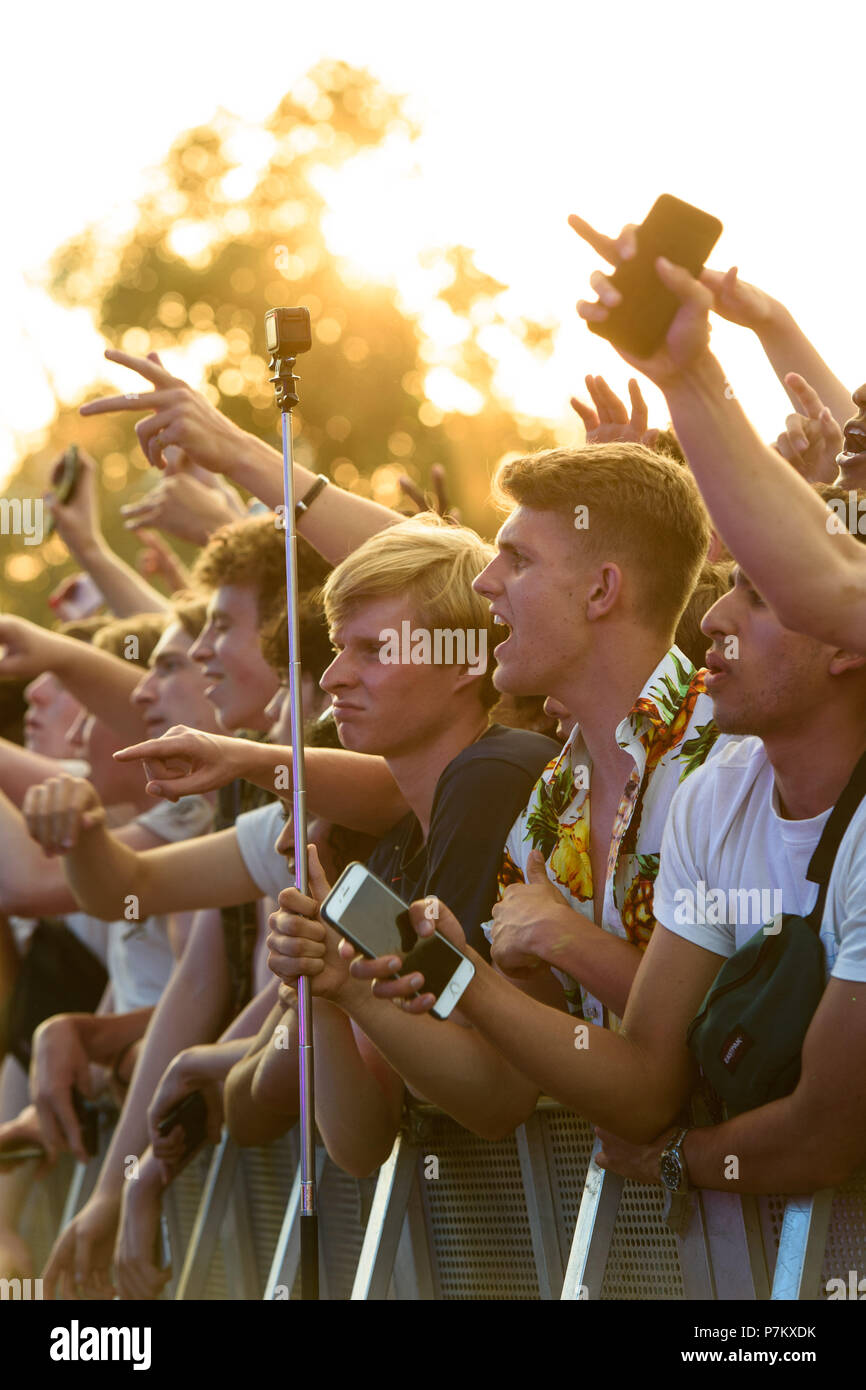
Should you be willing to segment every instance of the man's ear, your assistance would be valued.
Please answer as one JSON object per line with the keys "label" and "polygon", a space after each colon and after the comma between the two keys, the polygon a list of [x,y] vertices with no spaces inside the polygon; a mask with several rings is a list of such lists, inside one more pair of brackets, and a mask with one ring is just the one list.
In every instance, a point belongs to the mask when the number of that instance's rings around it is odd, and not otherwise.
{"label": "man's ear", "polygon": [[592,577],[585,603],[586,620],[593,621],[607,615],[614,607],[622,595],[623,577],[619,566],[612,562],[605,562]]}
{"label": "man's ear", "polygon": [[866,666],[866,655],[849,651],[843,649],[839,649],[834,652],[828,667],[829,674],[834,675],[842,674],[848,671],[854,671],[862,669]]}

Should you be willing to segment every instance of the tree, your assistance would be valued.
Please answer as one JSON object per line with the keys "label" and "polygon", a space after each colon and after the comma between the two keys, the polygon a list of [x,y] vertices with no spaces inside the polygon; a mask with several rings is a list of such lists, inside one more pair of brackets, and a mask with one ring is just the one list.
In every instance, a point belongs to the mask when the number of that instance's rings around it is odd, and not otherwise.
{"label": "tree", "polygon": [[[430,363],[418,322],[400,309],[394,289],[374,283],[359,284],[329,250],[321,230],[325,204],[315,177],[392,138],[417,134],[406,121],[401,98],[389,93],[370,75],[338,61],[319,64],[280,103],[259,134],[266,154],[256,174],[252,155],[236,153],[242,127],[232,116],[219,111],[211,124],[184,133],[170,149],[155,185],[140,201],[138,224],[126,238],[109,246],[91,229],[60,248],[50,269],[50,291],[64,305],[89,307],[108,343],[138,353],[188,345],[210,334],[217,350],[206,389],[216,404],[241,426],[276,442],[278,425],[264,344],[263,312],[277,304],[305,303],[313,318],[315,366],[305,361],[295,428],[297,457],[340,483],[390,504],[398,502],[397,476],[404,471],[424,482],[434,461],[446,465],[454,500],[470,523],[490,528],[485,506],[490,468],[505,451],[553,441],[534,422],[518,418],[493,392],[494,363],[478,342],[479,323],[504,323],[495,301],[505,286],[479,270],[469,248],[453,247],[431,253],[446,268],[448,282],[438,297],[471,327],[449,368],[478,393],[463,413],[441,411],[424,393]],[[36,496],[44,487],[47,460],[74,438],[103,462],[102,507],[105,534],[119,553],[131,559],[137,543],[121,526],[117,506],[142,492],[149,476],[128,417],[97,417],[85,424],[72,409],[59,409],[50,447],[25,458],[9,493]],[[9,608],[44,619],[44,599],[69,567],[58,539],[7,564]],[[550,352],[551,328],[522,322],[515,330],[532,351]]]}

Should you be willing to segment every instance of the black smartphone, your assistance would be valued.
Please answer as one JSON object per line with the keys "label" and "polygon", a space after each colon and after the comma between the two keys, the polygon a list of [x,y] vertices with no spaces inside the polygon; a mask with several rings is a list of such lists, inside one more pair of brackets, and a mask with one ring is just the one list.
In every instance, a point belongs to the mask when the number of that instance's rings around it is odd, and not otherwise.
{"label": "black smartphone", "polygon": [[97,1105],[83,1097],[76,1087],[72,1087],[72,1101],[79,1123],[84,1149],[91,1158],[97,1154],[99,1147],[99,1124],[98,1119],[99,1109]]}
{"label": "black smartphone", "polygon": [[407,905],[362,864],[356,862],[348,865],[320,907],[321,916],[363,954],[371,959],[392,954],[405,957],[401,973],[419,970],[424,976],[424,989],[437,996],[432,1013],[441,1020],[447,1017],[475,973],[473,964],[444,937],[437,932],[432,937],[419,939],[411,925]]}
{"label": "black smartphone", "polygon": [[[71,501],[76,491],[81,471],[78,446],[72,443],[66,450],[62,458],[55,467],[51,476],[51,484],[56,502],[64,505]],[[54,529],[54,518],[48,515],[43,528],[44,535],[50,535]]]}
{"label": "black smartphone", "polygon": [[697,277],[724,227],[717,218],[670,195],[661,195],[636,233],[637,249],[633,258],[620,264],[611,277],[611,283],[622,294],[622,303],[609,310],[605,322],[587,324],[591,331],[609,340],[615,346],[639,358],[649,358],[663,341],[679,306],[677,297],[661,283],[655,269],[656,257],[663,256]]}
{"label": "black smartphone", "polygon": [[203,1094],[199,1091],[195,1091],[183,1098],[164,1116],[157,1126],[158,1132],[162,1137],[167,1137],[179,1123],[184,1131],[185,1153],[190,1154],[206,1141],[207,1133],[207,1107]]}

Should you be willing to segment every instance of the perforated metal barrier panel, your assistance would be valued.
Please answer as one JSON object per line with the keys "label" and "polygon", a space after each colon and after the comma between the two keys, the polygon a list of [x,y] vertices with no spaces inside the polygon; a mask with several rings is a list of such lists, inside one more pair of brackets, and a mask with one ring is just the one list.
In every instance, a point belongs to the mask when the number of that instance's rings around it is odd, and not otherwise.
{"label": "perforated metal barrier panel", "polygon": [[497,1299],[530,1300],[539,1298],[539,1286],[519,1156],[515,1137],[492,1143],[471,1134],[443,1115],[431,1118],[428,1133],[419,1155],[419,1183],[429,1236],[435,1292],[437,1299]]}
{"label": "perforated metal barrier panel", "polygon": [[848,1286],[850,1272],[854,1271],[858,1278],[866,1278],[866,1169],[861,1169],[853,1178],[836,1192],[831,1210],[830,1224],[818,1293],[819,1298],[828,1298],[828,1281],[841,1278]]}

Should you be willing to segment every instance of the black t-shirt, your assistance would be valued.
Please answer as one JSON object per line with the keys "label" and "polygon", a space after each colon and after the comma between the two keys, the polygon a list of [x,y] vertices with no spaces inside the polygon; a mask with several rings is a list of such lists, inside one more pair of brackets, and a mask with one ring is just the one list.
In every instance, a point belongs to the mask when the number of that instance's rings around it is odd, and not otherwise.
{"label": "black t-shirt", "polygon": [[368,859],[366,866],[408,903],[435,893],[450,909],[462,925],[468,942],[489,959],[489,947],[480,925],[489,919],[497,896],[497,878],[508,834],[546,764],[560,753],[560,746],[543,735],[493,724],[481,738],[458,754],[442,772],[435,790],[428,838],[424,844],[419,820],[411,812],[382,837]]}

